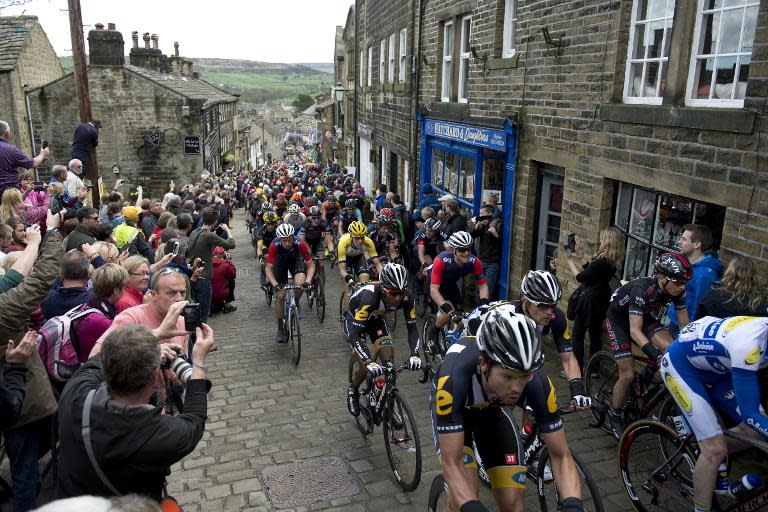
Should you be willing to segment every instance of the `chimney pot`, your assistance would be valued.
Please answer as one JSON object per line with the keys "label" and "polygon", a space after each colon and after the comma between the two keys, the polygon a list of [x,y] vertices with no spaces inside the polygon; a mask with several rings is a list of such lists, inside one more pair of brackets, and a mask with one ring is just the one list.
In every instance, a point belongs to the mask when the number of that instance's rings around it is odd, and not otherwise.
{"label": "chimney pot", "polygon": [[156,34],[152,34],[151,38],[153,46],[154,49],[158,49],[158,40],[159,42],[158,35]]}
{"label": "chimney pot", "polygon": [[150,34],[147,32],[143,34],[143,39],[146,50],[150,48]]}
{"label": "chimney pot", "polygon": [[179,42],[177,41],[174,42],[174,46],[175,56],[178,57],[179,57]]}
{"label": "chimney pot", "polygon": [[96,30],[103,30],[104,28],[104,24],[100,23],[96,23],[95,26]]}
{"label": "chimney pot", "polygon": [[114,31],[115,29],[116,31],[116,24],[114,23],[108,23],[108,30]]}
{"label": "chimney pot", "polygon": [[139,38],[138,37],[138,31],[132,31],[133,48],[137,48],[139,47],[138,42]]}

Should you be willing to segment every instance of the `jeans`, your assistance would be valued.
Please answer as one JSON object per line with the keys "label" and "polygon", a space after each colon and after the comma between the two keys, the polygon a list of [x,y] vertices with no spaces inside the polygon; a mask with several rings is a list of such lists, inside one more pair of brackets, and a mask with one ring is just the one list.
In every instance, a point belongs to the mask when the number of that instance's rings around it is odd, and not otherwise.
{"label": "jeans", "polygon": [[4,432],[5,444],[10,463],[11,479],[13,494],[13,512],[25,512],[37,508],[37,495],[41,487],[41,477],[38,464],[39,450],[40,422],[21,427],[21,428]]}
{"label": "jeans", "polygon": [[489,291],[489,296],[490,300],[494,300],[497,287],[500,270],[500,264],[496,262],[483,262],[483,270],[484,270]]}

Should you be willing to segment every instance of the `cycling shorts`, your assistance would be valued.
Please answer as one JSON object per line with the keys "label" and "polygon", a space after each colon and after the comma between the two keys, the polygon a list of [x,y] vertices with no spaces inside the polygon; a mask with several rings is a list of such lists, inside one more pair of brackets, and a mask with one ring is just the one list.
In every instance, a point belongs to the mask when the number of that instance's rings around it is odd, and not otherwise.
{"label": "cycling shorts", "polygon": [[324,258],[326,249],[324,240],[325,239],[321,238],[315,241],[305,240],[305,241],[309,247],[311,254],[315,257],[320,258]]}
{"label": "cycling shorts", "polygon": [[[367,320],[365,329],[361,334],[361,339],[366,337],[371,340],[377,353],[382,347],[393,346],[390,330],[383,316],[372,316]],[[350,341],[350,332],[348,324],[352,318],[346,313],[343,324],[343,333],[348,342]]]}
{"label": "cycling shorts", "polygon": [[699,441],[715,437],[723,432],[716,410],[721,412],[737,424],[742,421],[737,410],[738,405],[730,374],[724,375],[705,371],[695,367],[688,361],[684,347],[678,343],[673,343],[663,358],[661,364],[661,373],[663,381],[683,414],[687,423]]}
{"label": "cycling shorts", "polygon": [[299,274],[306,274],[306,266],[302,257],[297,257],[292,269],[287,266],[274,265],[272,270],[275,278],[279,284],[287,284],[289,277],[289,270],[292,276]]}
{"label": "cycling shorts", "polygon": [[[606,328],[611,345],[611,349],[616,360],[632,357],[632,340],[630,334],[628,318],[623,321],[618,321],[609,313],[606,318],[605,322]],[[648,340],[652,341],[653,336],[659,332],[666,329],[656,320],[649,316],[644,316],[642,331]]]}
{"label": "cycling shorts", "polygon": [[[508,488],[525,489],[526,467],[524,461],[524,450],[512,414],[513,408],[488,407],[474,410],[465,414],[464,437],[464,466],[470,468],[478,468],[477,457],[480,461],[488,476],[493,489]],[[433,439],[437,454],[441,461],[441,452],[438,433],[436,427],[437,423],[435,403],[435,390],[434,385],[430,397],[430,405],[433,430]]]}
{"label": "cycling shorts", "polygon": [[352,273],[353,276],[356,277],[362,274],[369,274],[370,272],[364,253],[359,255],[353,256],[347,255],[345,262],[347,266],[347,272]]}

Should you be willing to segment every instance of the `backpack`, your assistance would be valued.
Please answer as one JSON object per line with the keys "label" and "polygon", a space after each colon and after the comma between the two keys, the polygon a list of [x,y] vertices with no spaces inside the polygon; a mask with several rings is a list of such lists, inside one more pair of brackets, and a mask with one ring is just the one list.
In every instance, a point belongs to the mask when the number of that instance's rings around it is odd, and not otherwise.
{"label": "backpack", "polygon": [[92,313],[100,313],[99,309],[91,308],[81,310],[82,305],[74,308],[63,315],[53,317],[45,322],[38,332],[37,341],[39,354],[49,376],[53,380],[59,382],[66,382],[81,365],[80,361],[79,344],[72,335],[73,322],[87,316]]}

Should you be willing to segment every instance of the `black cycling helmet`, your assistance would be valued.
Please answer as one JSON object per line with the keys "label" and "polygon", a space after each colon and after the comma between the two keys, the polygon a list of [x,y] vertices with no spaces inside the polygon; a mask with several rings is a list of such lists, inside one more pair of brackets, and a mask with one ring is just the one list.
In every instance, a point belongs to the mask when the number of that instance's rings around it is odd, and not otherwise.
{"label": "black cycling helmet", "polygon": [[399,264],[390,262],[385,265],[382,270],[379,277],[382,287],[391,290],[404,290],[407,286],[407,272],[404,266]]}
{"label": "black cycling helmet", "polygon": [[320,207],[316,206],[311,206],[308,211],[309,218],[310,217],[320,217],[321,215],[321,211]]}
{"label": "black cycling helmet", "polygon": [[352,209],[356,208],[356,201],[353,199],[347,199],[344,204],[344,207],[348,209]]}
{"label": "black cycling helmet", "polygon": [[521,291],[524,298],[537,305],[541,304],[552,305],[557,304],[562,296],[562,289],[558,279],[555,275],[548,271],[538,270],[530,270],[521,283]]}
{"label": "black cycling helmet", "polygon": [[686,257],[679,253],[675,252],[667,252],[659,255],[656,261],[655,268],[656,273],[675,281],[689,281],[692,276],[692,269],[690,263]]}
{"label": "black cycling helmet", "polygon": [[426,230],[433,231],[439,230],[441,226],[441,222],[439,219],[435,218],[430,218],[425,221],[424,226]]}
{"label": "black cycling helmet", "polygon": [[477,334],[477,343],[479,348],[490,360],[500,364],[507,369],[529,373],[537,370],[544,364],[542,349],[541,337],[533,320],[520,313],[516,313],[513,304],[504,304],[489,310],[483,319]]}

